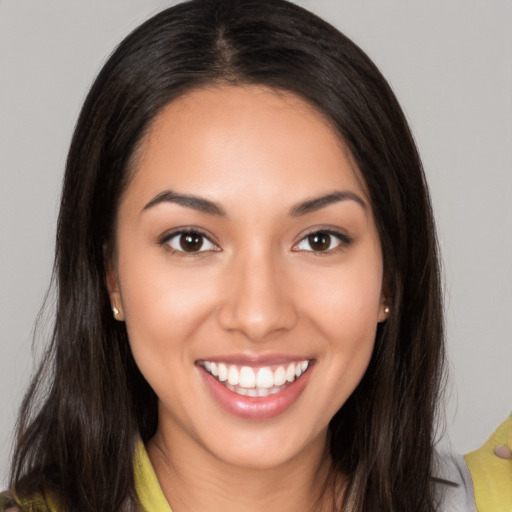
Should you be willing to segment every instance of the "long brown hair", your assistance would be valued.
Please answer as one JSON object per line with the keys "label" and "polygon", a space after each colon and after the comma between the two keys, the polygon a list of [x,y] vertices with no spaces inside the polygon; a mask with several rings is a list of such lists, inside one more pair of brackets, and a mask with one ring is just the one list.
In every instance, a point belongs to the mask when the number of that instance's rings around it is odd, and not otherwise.
{"label": "long brown hair", "polygon": [[358,388],[330,422],[330,448],[336,469],[350,476],[349,499],[354,511],[434,511],[431,470],[435,413],[443,371],[443,326],[437,242],[428,191],[418,153],[402,111],[389,85],[366,54],[332,26],[305,10],[284,0],[192,0],[165,10],[140,26],[119,45],[96,79],[82,109],[71,144],[66,169],[58,226],[54,278],[58,294],[54,332],[49,348],[22,404],[11,473],[11,493],[18,503],[35,496],[53,496],[62,511],[126,511],[136,502],[132,464],[135,439],[149,440],[157,428],[157,398],[137,368],[131,354],[124,325],[113,320],[105,284],[105,253],[111,249],[118,201],[130,178],[131,160],[150,123],[166,104],[191,89],[216,83],[257,84],[293,92],[321,111],[337,130],[350,151],[366,183],[382,245],[386,283],[392,302],[391,315],[379,328],[370,365]]}

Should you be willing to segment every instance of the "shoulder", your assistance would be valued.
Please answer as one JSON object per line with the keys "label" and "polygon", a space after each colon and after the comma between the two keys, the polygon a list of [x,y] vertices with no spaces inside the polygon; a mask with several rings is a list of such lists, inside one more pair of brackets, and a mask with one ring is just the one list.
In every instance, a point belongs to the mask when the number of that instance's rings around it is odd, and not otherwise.
{"label": "shoulder", "polygon": [[0,512],[21,512],[21,509],[16,505],[7,492],[0,492]]}
{"label": "shoulder", "polygon": [[31,498],[19,499],[14,498],[12,494],[6,491],[7,492],[0,492],[0,512],[56,512],[58,509],[47,498],[40,495],[35,495]]}
{"label": "shoulder", "polygon": [[470,473],[464,459],[461,455],[451,453],[437,454],[435,456],[435,462],[433,474],[435,485],[435,492],[438,504],[438,510],[441,512],[477,512],[474,497],[473,487]]}
{"label": "shoulder", "polygon": [[466,455],[465,460],[469,468],[474,486],[476,503],[482,512],[493,512],[499,510],[512,510],[512,458],[499,457],[495,450],[500,446],[512,449],[512,414],[503,422],[482,447]]}
{"label": "shoulder", "polygon": [[21,510],[14,502],[10,493],[6,491],[0,491],[0,512],[20,512]]}

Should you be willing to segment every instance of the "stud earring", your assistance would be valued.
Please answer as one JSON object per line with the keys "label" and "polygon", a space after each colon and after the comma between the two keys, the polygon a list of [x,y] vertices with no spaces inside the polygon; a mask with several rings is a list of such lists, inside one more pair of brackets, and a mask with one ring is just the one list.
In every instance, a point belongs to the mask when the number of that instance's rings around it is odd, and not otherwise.
{"label": "stud earring", "polygon": [[117,320],[117,317],[119,314],[120,313],[118,308],[114,306],[112,306],[112,311],[115,319],[116,318]]}
{"label": "stud earring", "polygon": [[389,314],[390,312],[390,308],[389,306],[385,306],[384,310],[385,314]]}

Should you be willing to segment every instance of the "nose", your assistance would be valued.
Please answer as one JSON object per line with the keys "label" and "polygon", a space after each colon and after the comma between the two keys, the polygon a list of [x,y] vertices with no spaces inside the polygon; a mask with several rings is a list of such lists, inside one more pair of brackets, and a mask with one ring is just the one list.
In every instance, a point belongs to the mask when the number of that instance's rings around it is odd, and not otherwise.
{"label": "nose", "polygon": [[268,255],[254,254],[252,256],[240,255],[237,260],[227,271],[227,292],[218,310],[218,317],[222,328],[228,331],[241,333],[252,342],[264,342],[274,336],[292,329],[296,323],[298,318],[297,311],[293,301],[289,279],[286,272],[279,266],[275,259]]}

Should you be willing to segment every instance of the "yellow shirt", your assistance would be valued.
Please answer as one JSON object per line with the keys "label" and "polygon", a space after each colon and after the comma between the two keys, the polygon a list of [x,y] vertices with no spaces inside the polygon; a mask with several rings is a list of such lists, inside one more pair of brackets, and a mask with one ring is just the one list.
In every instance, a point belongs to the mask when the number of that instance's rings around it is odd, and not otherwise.
{"label": "yellow shirt", "polygon": [[[474,511],[473,495],[469,474],[466,478],[467,469],[461,456],[439,457],[438,477],[445,481],[455,482],[458,486],[452,487],[440,484],[438,497],[442,503],[442,512],[469,512]],[[172,512],[171,508],[164,495],[143,443],[140,439],[135,447],[134,470],[135,489],[142,512]],[[57,512],[58,508],[48,496],[45,499],[33,499],[23,505],[23,510],[46,510],[50,512]],[[507,486],[509,501],[503,501],[509,504],[509,508],[496,508],[490,500],[486,508],[478,508],[479,512],[512,512],[510,497],[512,492],[512,486]],[[512,433],[512,415],[508,422],[508,431]],[[510,470],[512,470],[509,464],[508,482],[512,482]],[[465,457],[473,460],[473,455],[479,453],[478,451]],[[497,439],[501,439],[502,425],[496,434],[500,434]],[[499,441],[496,446],[504,443]],[[0,500],[0,509],[2,509],[1,498]],[[511,463],[512,461],[503,461]]]}
{"label": "yellow shirt", "polygon": [[[144,446],[143,442],[139,440],[136,445],[134,461],[134,470],[135,488],[141,508],[141,512],[172,512],[172,511],[164,495]],[[54,500],[47,496],[37,496],[27,500],[21,500],[21,504],[22,510],[26,512],[33,511],[37,511],[58,512],[59,508]],[[0,493],[0,510],[4,511],[4,500],[8,498]]]}
{"label": "yellow shirt", "polygon": [[163,493],[143,443],[139,441],[136,447],[134,465],[135,488],[143,512],[172,512],[172,511]]}
{"label": "yellow shirt", "polygon": [[494,454],[494,449],[501,445],[507,445],[512,452],[512,415],[510,415],[482,447],[464,456],[470,471],[474,489],[476,506],[479,512],[512,512],[512,459],[502,459]]}
{"label": "yellow shirt", "polygon": [[[441,511],[446,512],[471,512],[475,511],[470,478],[466,467],[461,456],[439,457],[438,475],[442,480],[455,483],[455,487],[439,484],[438,497],[442,504]],[[139,441],[136,447],[134,465],[135,489],[143,512],[172,512],[161,488],[143,443]]]}

